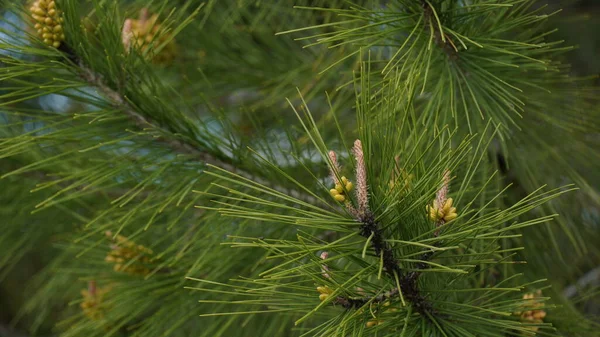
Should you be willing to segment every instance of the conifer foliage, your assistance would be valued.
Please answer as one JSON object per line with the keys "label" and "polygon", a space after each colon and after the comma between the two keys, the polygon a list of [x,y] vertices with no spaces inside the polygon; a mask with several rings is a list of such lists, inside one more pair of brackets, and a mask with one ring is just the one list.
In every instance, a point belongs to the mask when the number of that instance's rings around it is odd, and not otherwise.
{"label": "conifer foliage", "polygon": [[1,1],[0,52],[0,182],[1,187],[0,286],[0,334],[18,330],[28,335],[93,336],[497,336],[598,336],[598,320],[592,315],[598,299],[597,267],[600,263],[599,168],[600,97],[591,77],[576,77],[566,62],[570,46],[553,38],[552,20],[561,12],[534,0],[401,0],[195,1],[37,0],[33,1]]}

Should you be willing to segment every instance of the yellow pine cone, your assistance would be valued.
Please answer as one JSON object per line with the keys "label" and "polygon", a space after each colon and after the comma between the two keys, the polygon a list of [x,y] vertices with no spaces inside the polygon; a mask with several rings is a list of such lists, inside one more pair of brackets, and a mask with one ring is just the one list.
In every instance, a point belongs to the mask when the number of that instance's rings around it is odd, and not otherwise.
{"label": "yellow pine cone", "polygon": [[[105,259],[106,262],[114,264],[113,269],[114,271],[127,273],[133,275],[140,275],[144,276],[150,274],[150,269],[145,265],[151,263],[151,258],[148,256],[153,254],[153,251],[143,245],[139,245],[122,235],[119,235],[115,238],[116,244],[112,246]],[[112,238],[112,233],[108,232],[105,234]]]}
{"label": "yellow pine cone", "polygon": [[[520,312],[514,313],[520,316],[521,321],[528,323],[543,323],[543,320],[546,316],[546,311],[542,309],[544,303],[538,302],[533,302],[534,299],[542,296],[541,290],[536,291],[538,292],[532,293],[528,293],[522,296],[524,300],[533,300],[527,306],[527,310]],[[540,327],[532,326],[526,328],[532,331],[536,332],[540,329],[538,328]]]}
{"label": "yellow pine cone", "polygon": [[38,35],[42,38],[45,44],[58,48],[65,39],[62,24],[64,20],[61,11],[56,8],[56,2],[53,0],[35,0],[30,8],[31,15],[35,23],[34,27],[37,31]]}
{"label": "yellow pine cone", "polygon": [[383,323],[384,321],[376,319],[372,320],[370,320],[366,323],[366,327],[369,328]]}
{"label": "yellow pine cone", "polygon": [[[385,320],[377,319],[372,319],[368,321],[367,320],[366,327],[369,328],[378,325],[383,324]],[[383,308],[383,313],[391,313],[396,312],[399,310],[395,308],[389,308],[391,304],[389,301],[387,301],[383,303],[384,310]]]}
{"label": "yellow pine cone", "polygon": [[[399,310],[395,308],[390,308],[392,309],[387,309],[383,312],[396,312]],[[385,307],[389,307],[391,305],[389,301],[387,301],[382,305]]]}
{"label": "yellow pine cone", "polygon": [[317,291],[320,293],[319,298],[322,302],[323,301],[329,297],[333,292],[333,290],[326,286],[319,286],[318,288],[317,286]]}
{"label": "yellow pine cone", "polygon": [[433,221],[438,221],[442,220],[445,222],[449,222],[457,217],[456,208],[452,206],[453,202],[453,198],[448,198],[442,207],[439,207],[437,200],[434,200],[433,205],[428,205],[426,208],[429,214],[430,219]]}
{"label": "yellow pine cone", "polygon": [[[166,64],[171,62],[176,55],[176,46],[173,38],[167,43],[165,42],[172,38],[170,34],[162,32],[162,26],[159,22],[157,13],[148,18],[144,18],[146,10],[143,10],[139,20],[129,19],[131,26],[131,31],[123,34],[130,34],[129,46],[125,46],[128,53],[130,46],[137,49],[153,62],[159,64]],[[158,48],[162,49],[158,52],[154,51]]]}
{"label": "yellow pine cone", "polygon": [[336,201],[340,202],[344,202],[346,199],[346,192],[347,192],[351,191],[353,187],[353,183],[350,181],[349,181],[345,176],[341,177],[341,182],[336,184],[335,185],[334,189],[330,189],[330,194]]}
{"label": "yellow pine cone", "polygon": [[105,310],[102,306],[104,296],[110,289],[110,287],[105,287],[93,289],[95,290],[92,294],[88,289],[81,290],[81,294],[83,298],[83,302],[80,303],[80,307],[84,313],[87,317],[93,320],[99,320],[103,318]]}

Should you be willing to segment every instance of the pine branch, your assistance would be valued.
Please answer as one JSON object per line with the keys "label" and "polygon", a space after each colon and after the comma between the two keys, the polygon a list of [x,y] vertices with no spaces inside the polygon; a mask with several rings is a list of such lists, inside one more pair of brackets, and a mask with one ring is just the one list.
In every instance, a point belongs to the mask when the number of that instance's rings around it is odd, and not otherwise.
{"label": "pine branch", "polygon": [[383,267],[390,277],[394,278],[396,275],[400,276],[401,271],[397,261],[394,256],[393,251],[389,245],[385,240],[377,222],[375,220],[373,214],[369,212],[362,217],[358,219],[362,224],[360,230],[360,235],[366,238],[371,238],[371,245],[377,257],[382,256]]}
{"label": "pine branch", "polygon": [[[111,187],[110,189],[95,191],[91,185],[82,184],[74,188],[73,191],[83,191],[88,190],[96,193],[100,193],[114,199],[121,197],[126,194],[131,192],[131,189],[126,187],[121,188]],[[48,182],[53,181],[52,177],[48,175],[48,172],[41,170],[32,170],[34,171],[29,171],[19,174],[20,177],[24,177],[33,181],[39,184],[41,182]],[[4,162],[2,168],[7,171],[15,171],[23,166],[20,164],[10,162]],[[150,195],[156,193],[156,191],[147,191],[145,190],[135,194],[142,199],[146,198]],[[58,190],[69,188],[70,184],[67,182],[62,182],[55,185]],[[194,208],[194,214],[198,217],[206,211],[202,209]],[[165,199],[170,196],[164,195]]]}
{"label": "pine branch", "polygon": [[[114,107],[119,109],[125,113],[141,129],[150,128],[167,133],[158,123],[138,113],[124,98],[121,94],[108,86],[103,80],[102,76],[96,73],[80,61],[78,64],[81,71],[80,76],[91,85],[99,89],[102,94],[111,102]],[[238,173],[242,175],[236,167],[228,163],[223,162],[210,154],[206,152],[199,150],[188,143],[177,139],[168,139],[163,137],[160,140],[166,144],[179,154],[190,155],[200,159],[208,164],[218,166],[230,171]]]}
{"label": "pine branch", "polygon": [[[361,141],[356,139],[352,151],[356,160],[356,196],[358,203],[358,209],[354,209],[349,203],[345,204],[349,211],[361,225],[359,234],[369,240],[376,256],[381,257],[383,268],[389,278],[394,281],[398,281],[400,287],[374,298],[368,298],[357,299],[338,297],[334,303],[340,304],[346,308],[358,308],[371,301],[376,302],[381,302],[398,295],[412,304],[416,311],[426,318],[431,310],[431,306],[420,292],[417,285],[417,280],[421,273],[416,271],[406,274],[401,270],[399,262],[394,255],[394,251],[385,238],[379,224],[369,207],[367,177],[365,160]],[[331,151],[330,156],[331,162],[331,175],[335,182],[339,167],[335,153]],[[432,252],[427,252],[422,257],[422,261],[428,260],[431,256]],[[424,269],[428,266],[423,262],[416,265],[416,269]]]}
{"label": "pine branch", "polygon": [[[403,273],[396,258],[392,249],[385,239],[378,223],[372,213],[369,212],[359,219],[361,223],[360,235],[366,238],[371,238],[371,245],[377,256],[381,256],[384,270],[388,276],[393,280],[399,279],[400,289],[395,289],[386,296],[381,299],[375,298],[374,301],[379,302],[391,297],[399,295],[412,304],[415,310],[427,318],[427,313],[431,311],[431,306],[426,300],[424,296],[420,294],[417,284],[418,278],[422,272],[414,271],[407,274]],[[427,261],[431,256],[431,251],[423,254],[421,261]],[[416,264],[416,269],[424,269],[428,266],[423,262]]]}
{"label": "pine branch", "polygon": [[421,0],[421,5],[424,11],[424,28],[431,27],[432,34],[435,41],[439,48],[443,50],[446,55],[451,59],[456,59],[458,56],[458,50],[450,38],[450,37],[443,33],[443,31],[437,29],[438,24],[436,21],[436,16],[434,12],[435,10],[430,2],[425,0]]}
{"label": "pine branch", "polygon": [[[137,112],[127,101],[122,94],[105,83],[103,76],[95,72],[91,69],[81,60],[64,44],[61,48],[68,56],[71,61],[75,61],[79,68],[81,78],[91,85],[97,88],[110,102],[114,107],[122,111],[135,123],[138,128],[143,129],[149,128],[160,131],[162,135],[171,133],[161,127],[159,123]],[[246,178],[267,186],[296,198],[314,204],[318,202],[315,198],[299,191],[290,189],[283,186],[274,184],[267,180],[254,174],[247,172],[232,164],[224,161],[205,151],[200,150],[191,144],[183,140],[174,138],[162,137],[158,139],[178,153],[191,156],[197,158],[210,165],[216,166],[237,174]]]}
{"label": "pine branch", "polygon": [[390,291],[384,293],[374,297],[349,298],[341,297],[337,297],[332,303],[341,305],[347,309],[358,308],[362,307],[368,303],[382,303],[390,299],[397,297],[399,293],[398,288],[395,288]]}

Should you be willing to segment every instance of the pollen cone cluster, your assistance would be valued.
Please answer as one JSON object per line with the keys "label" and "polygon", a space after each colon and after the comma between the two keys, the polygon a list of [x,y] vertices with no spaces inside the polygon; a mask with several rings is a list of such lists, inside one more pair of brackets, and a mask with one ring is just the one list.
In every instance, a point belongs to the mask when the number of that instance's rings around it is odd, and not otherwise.
{"label": "pollen cone cluster", "polygon": [[453,203],[453,198],[448,198],[441,206],[438,201],[435,199],[432,206],[426,206],[431,220],[436,221],[442,220],[448,222],[456,218],[457,217],[456,208],[452,207]]}
{"label": "pollen cone cluster", "polygon": [[[111,251],[106,255],[105,261],[114,264],[113,269],[118,272],[122,272],[133,275],[140,275],[144,276],[149,274],[150,270],[147,266],[151,261],[150,257],[153,253],[153,251],[142,245],[137,245],[136,243],[121,235],[118,235],[115,239],[116,243],[111,246]],[[106,235],[112,238],[112,233],[107,232]]]}
{"label": "pollen cone cluster", "polygon": [[330,194],[336,201],[340,202],[344,202],[346,199],[346,192],[348,192],[352,190],[353,186],[352,182],[351,182],[344,176],[345,177],[341,177],[341,179],[340,183],[335,183],[335,188],[330,190]]}
{"label": "pollen cone cluster", "polygon": [[[538,324],[543,323],[543,320],[546,316],[546,311],[542,309],[543,307],[543,303],[535,300],[543,295],[539,289],[536,293],[528,293],[523,296],[523,300],[527,300],[532,302],[527,304],[527,309],[529,309],[522,312],[515,313],[520,316],[522,322]],[[532,326],[527,328],[532,331],[537,332],[540,328],[536,326]]]}
{"label": "pollen cone cluster", "polygon": [[[148,18],[148,9],[142,9],[139,19],[127,19],[123,27],[122,38],[126,52],[129,52],[131,48],[136,48],[154,63],[165,64],[173,60],[176,54],[176,47],[173,39],[166,43],[171,37],[168,33],[160,32],[164,29],[158,20],[158,15],[154,14]],[[155,52],[158,47],[162,48],[159,52]]]}
{"label": "pollen cone cluster", "polygon": [[91,282],[87,289],[83,289],[81,293],[83,300],[80,304],[80,306],[85,315],[92,320],[99,320],[103,318],[105,313],[103,306],[103,300],[104,296],[110,289],[110,287],[105,287],[97,288],[95,282]]}
{"label": "pollen cone cluster", "polygon": [[326,300],[333,292],[333,290],[327,286],[319,286],[318,288],[317,286],[317,291],[320,293],[319,298],[322,301]]}
{"label": "pollen cone cluster", "polygon": [[53,0],[35,0],[30,8],[31,15],[35,22],[35,28],[45,44],[58,48],[65,39],[65,37],[62,26],[63,20],[61,11],[56,8],[56,2]]}

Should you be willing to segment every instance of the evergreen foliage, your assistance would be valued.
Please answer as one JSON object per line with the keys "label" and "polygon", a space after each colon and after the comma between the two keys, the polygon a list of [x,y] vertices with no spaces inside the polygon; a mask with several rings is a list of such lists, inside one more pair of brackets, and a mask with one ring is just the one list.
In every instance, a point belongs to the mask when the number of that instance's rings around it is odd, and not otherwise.
{"label": "evergreen foliage", "polygon": [[572,47],[554,39],[549,19],[561,13],[534,0],[365,0],[231,1],[1,0],[0,51],[0,216],[0,306],[7,311],[0,318],[30,335],[104,336],[598,336],[598,321],[588,312],[598,302],[598,282],[590,282],[600,261],[599,91],[592,78],[574,76],[564,56]]}

